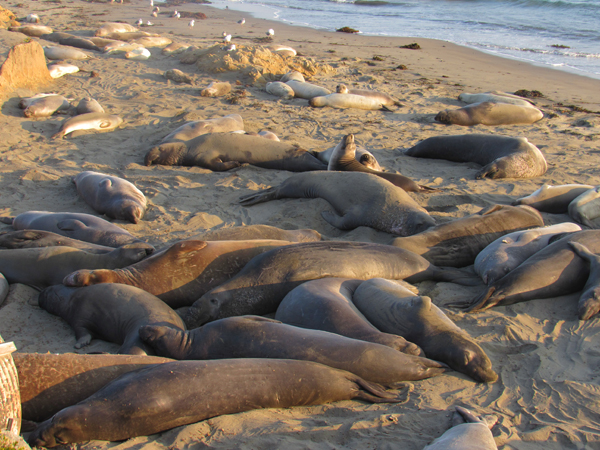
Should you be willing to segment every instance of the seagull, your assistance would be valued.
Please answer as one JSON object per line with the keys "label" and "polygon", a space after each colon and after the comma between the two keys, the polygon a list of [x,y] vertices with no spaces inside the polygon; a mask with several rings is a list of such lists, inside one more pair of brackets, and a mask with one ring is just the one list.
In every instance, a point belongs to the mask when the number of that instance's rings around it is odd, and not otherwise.
{"label": "seagull", "polygon": [[227,32],[225,31],[223,31],[222,34],[223,37],[227,36]]}
{"label": "seagull", "polygon": [[245,18],[243,18],[237,22],[238,24],[243,25],[245,24]]}
{"label": "seagull", "polygon": [[266,35],[268,36],[272,36],[274,35],[274,31],[273,29],[269,29],[268,31],[267,29]]}
{"label": "seagull", "polygon": [[158,14],[156,13],[158,12],[154,11],[151,13],[151,16],[156,18]]}
{"label": "seagull", "polygon": [[223,39],[223,42],[227,43],[232,41],[231,40],[232,36],[230,34],[226,35]]}
{"label": "seagull", "polygon": [[141,26],[143,24],[143,20],[140,18],[136,21],[136,25]]}
{"label": "seagull", "polygon": [[152,0],[150,0],[150,5],[151,7],[154,6],[154,1]]}
{"label": "seagull", "polygon": [[147,20],[146,26],[153,26],[154,24],[152,22],[148,21]]}
{"label": "seagull", "polygon": [[153,10],[153,12],[157,12],[157,14],[160,10],[161,9],[157,6],[155,6]]}
{"label": "seagull", "polygon": [[190,28],[194,27],[195,21],[193,18],[189,23],[188,25]]}
{"label": "seagull", "polygon": [[236,48],[235,44],[233,44],[229,45],[226,49],[228,51],[232,51],[236,50]]}
{"label": "seagull", "polygon": [[172,17],[177,17],[179,13],[178,13],[176,9],[172,15]]}

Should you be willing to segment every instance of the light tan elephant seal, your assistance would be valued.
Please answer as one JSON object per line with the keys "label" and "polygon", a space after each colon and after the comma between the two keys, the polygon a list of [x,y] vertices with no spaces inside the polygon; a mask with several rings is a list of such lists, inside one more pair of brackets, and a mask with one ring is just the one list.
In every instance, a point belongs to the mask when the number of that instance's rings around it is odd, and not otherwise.
{"label": "light tan elephant seal", "polygon": [[502,103],[483,102],[468,105],[462,108],[454,110],[445,110],[440,112],[435,116],[435,120],[444,124],[451,124],[465,126],[469,126],[481,124],[490,126],[497,125],[524,124],[533,124],[543,118],[543,113],[538,109],[532,106],[525,106]]}

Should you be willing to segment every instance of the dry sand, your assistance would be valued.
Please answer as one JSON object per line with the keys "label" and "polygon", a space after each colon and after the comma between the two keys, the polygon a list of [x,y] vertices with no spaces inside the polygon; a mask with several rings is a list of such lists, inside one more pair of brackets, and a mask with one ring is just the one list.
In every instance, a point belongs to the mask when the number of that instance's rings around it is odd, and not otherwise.
{"label": "dry sand", "polygon": [[[364,227],[346,233],[329,226],[319,214],[331,207],[322,199],[276,201],[247,208],[238,205],[238,196],[283,182],[290,173],[247,166],[221,174],[196,167],[143,166],[145,151],[184,122],[241,113],[247,131],[271,130],[282,139],[310,149],[325,149],[336,144],[344,134],[355,133],[358,142],[372,151],[386,171],[399,171],[423,184],[442,189],[440,193],[412,195],[440,223],[468,215],[494,203],[507,204],[545,184],[577,183],[600,185],[599,159],[600,115],[558,105],[575,105],[586,110],[600,111],[600,81],[496,57],[440,41],[409,38],[379,38],[318,31],[248,18],[243,27],[235,23],[245,14],[192,4],[178,5],[179,11],[204,12],[208,18],[188,29],[188,19],[152,18],[147,1],[119,4],[59,0],[43,2],[27,0],[3,4],[22,18],[33,11],[56,30],[88,36],[103,21],[123,20],[132,23],[140,17],[156,23],[150,30],[203,48],[220,41],[222,31],[228,31],[237,45],[255,45],[269,27],[275,29],[274,43],[292,45],[303,55],[334,66],[338,73],[309,80],[333,90],[338,83],[381,90],[400,99],[404,106],[393,113],[354,110],[312,109],[305,100],[278,100],[259,87],[247,86],[250,96],[233,105],[221,98],[201,98],[199,90],[214,80],[247,82],[235,73],[216,75],[199,72],[195,65],[183,65],[154,47],[149,61],[129,61],[121,55],[94,54],[95,59],[76,63],[84,70],[99,72],[98,78],[82,72],[57,80],[52,90],[78,100],[89,95],[97,99],[108,112],[121,115],[127,122],[118,130],[107,133],[75,133],[62,140],[50,140],[63,118],[26,119],[18,107],[19,97],[37,93],[20,89],[3,101],[0,119],[0,215],[14,215],[31,209],[95,213],[77,194],[70,177],[85,169],[122,176],[137,185],[146,195],[151,206],[140,224],[119,223],[123,228],[159,247],[205,230],[246,224],[265,224],[286,228],[314,228],[327,239],[387,242],[391,236]],[[493,432],[500,449],[600,449],[599,320],[577,321],[576,296],[534,301],[469,315],[448,313],[484,347],[500,377],[495,384],[477,384],[456,372],[415,384],[409,403],[372,405],[354,400],[313,407],[255,411],[219,417],[152,436],[115,443],[96,441],[76,446],[83,449],[191,449],[202,448],[419,449],[449,428],[451,406],[463,405],[479,414],[496,414],[500,419]],[[400,151],[432,135],[484,133],[526,137],[543,151],[551,167],[545,175],[536,179],[473,180],[478,166],[406,157]],[[537,89],[547,96],[535,101],[547,117],[532,125],[459,127],[436,124],[432,118],[440,110],[461,105],[456,96],[463,92],[508,91]],[[36,290],[15,284],[0,311],[0,334],[24,352],[73,352],[74,334],[63,321],[36,307]],[[424,282],[418,285],[421,294],[431,296],[438,305],[475,296],[483,285],[468,288],[449,283]],[[175,67],[195,77],[196,85],[177,85],[161,75]],[[0,29],[0,50],[4,56],[12,45],[25,41],[25,36]],[[117,346],[96,340],[84,351],[114,351]],[[569,216],[544,214],[546,225],[569,220]],[[399,49],[399,45],[419,42],[421,50]],[[394,69],[404,63],[408,70]]]}

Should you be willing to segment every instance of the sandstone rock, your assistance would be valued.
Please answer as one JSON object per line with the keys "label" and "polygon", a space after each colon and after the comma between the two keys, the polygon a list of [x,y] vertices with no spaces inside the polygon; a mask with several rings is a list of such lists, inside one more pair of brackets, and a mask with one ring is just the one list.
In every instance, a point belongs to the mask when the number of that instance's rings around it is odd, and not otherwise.
{"label": "sandstone rock", "polygon": [[0,28],[7,28],[10,26],[17,26],[21,24],[16,20],[16,18],[15,14],[11,12],[11,11],[0,6]]}
{"label": "sandstone rock", "polygon": [[23,88],[36,89],[43,86],[49,85],[53,81],[47,68],[43,50],[39,43],[35,42],[30,42],[16,45],[10,50],[6,59],[0,68],[0,95],[4,95],[17,88]]}

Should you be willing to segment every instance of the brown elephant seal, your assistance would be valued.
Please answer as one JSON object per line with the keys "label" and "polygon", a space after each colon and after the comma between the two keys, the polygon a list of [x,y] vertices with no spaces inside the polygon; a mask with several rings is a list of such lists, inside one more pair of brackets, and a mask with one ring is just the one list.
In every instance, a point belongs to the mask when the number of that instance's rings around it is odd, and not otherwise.
{"label": "brown elephant seal", "polygon": [[203,97],[217,97],[225,95],[231,91],[231,84],[228,82],[219,82],[213,81],[205,88],[200,91],[200,95]]}
{"label": "brown elephant seal", "polygon": [[108,253],[96,254],[70,247],[63,246],[0,250],[0,271],[11,284],[20,283],[40,288],[62,283],[63,278],[78,269],[98,269],[102,268],[113,269],[127,266],[141,260],[147,256],[146,249],[138,244],[129,244],[116,249]]}
{"label": "brown elephant seal", "polygon": [[201,135],[212,133],[236,131],[244,129],[244,123],[242,117],[238,114],[230,114],[225,116],[217,118],[189,122],[179,127],[164,138],[160,143],[179,142],[187,142]]}
{"label": "brown elephant seal", "polygon": [[205,293],[228,280],[242,269],[244,265],[257,255],[281,246],[290,245],[288,241],[261,240],[239,241],[218,241],[210,242],[194,240],[184,240],[176,243],[164,250],[160,251],[138,264],[133,264],[120,270],[81,270],[71,273],[61,281],[67,286],[78,287],[104,283],[120,283],[135,286],[157,296],[172,308],[177,308],[190,305]]}
{"label": "brown elephant seal", "polygon": [[209,361],[180,361],[156,365],[123,375],[84,401],[72,407],[63,409],[50,420],[43,422],[29,437],[29,444],[46,447],[92,440],[120,441],[137,436],[144,436],[225,414],[231,414],[259,408],[285,408],[293,406],[307,406],[342,400],[358,399],[376,403],[405,401],[394,394],[386,392],[378,385],[368,382],[353,374],[309,361],[257,359],[226,359]]}
{"label": "brown elephant seal", "polygon": [[19,32],[28,36],[33,37],[40,37],[44,35],[52,33],[53,31],[51,27],[46,26],[39,24],[26,24],[19,26],[12,26],[8,27],[8,30],[14,32]]}
{"label": "brown elephant seal", "polygon": [[339,84],[336,88],[336,93],[343,94],[350,94],[357,95],[370,98],[375,99],[383,105],[386,106],[402,106],[399,101],[384,93],[378,91],[363,89],[350,89],[344,84]]}
{"label": "brown elephant seal", "polygon": [[147,166],[154,164],[169,165],[198,166],[215,171],[223,171],[232,169],[246,163],[268,169],[287,170],[297,172],[315,170],[326,170],[326,166],[307,151],[290,144],[268,140],[261,137],[247,135],[227,133],[212,133],[199,136],[185,143],[180,142],[166,143],[153,148],[147,153],[144,162]]}
{"label": "brown elephant seal", "polygon": [[577,255],[589,263],[589,276],[578,302],[578,315],[580,320],[588,320],[600,312],[600,255],[591,252],[588,248],[581,244],[576,242],[570,242],[570,245]]}
{"label": "brown elephant seal", "polygon": [[416,183],[411,179],[400,174],[384,172],[372,169],[364,165],[357,161],[357,148],[353,134],[348,134],[342,138],[341,142],[335,147],[329,161],[328,168],[329,171],[340,171],[363,172],[370,173],[380,177],[403,189],[405,192],[431,192],[437,190]]}
{"label": "brown elephant seal", "polygon": [[448,364],[451,368],[468,376],[478,382],[495,382],[499,376],[493,371],[491,361],[481,347],[463,330],[457,326],[427,297],[416,296],[412,292],[392,281],[376,278],[364,282],[356,290],[353,296],[353,303],[373,325],[382,331],[399,335],[420,346],[428,357]]}
{"label": "brown elephant seal", "polygon": [[490,430],[498,420],[495,416],[491,416],[483,418],[477,417],[467,409],[456,405],[456,410],[453,417],[453,424],[451,428],[424,448],[423,450],[497,450],[497,446],[493,436]]}
{"label": "brown elephant seal", "polygon": [[486,177],[493,178],[529,178],[543,175],[547,170],[547,163],[544,156],[537,147],[530,143],[523,137],[519,138],[482,134],[469,134],[471,135],[438,136],[425,139],[403,153],[409,156],[427,158],[443,159],[456,162],[474,162],[483,166],[475,176],[476,180]]}
{"label": "brown elephant seal", "polygon": [[165,71],[163,75],[166,79],[173,81],[177,83],[184,83],[192,85],[195,83],[193,77],[185,73],[178,69],[170,69]]}
{"label": "brown elephant seal", "polygon": [[92,57],[88,54],[73,47],[61,46],[47,46],[43,48],[44,50],[44,54],[48,60],[86,60]]}
{"label": "brown elephant seal", "polygon": [[62,138],[67,135],[75,131],[87,130],[106,131],[111,131],[117,128],[123,123],[123,119],[117,115],[108,114],[106,113],[95,112],[93,113],[87,113],[78,115],[65,120],[61,124],[59,131],[52,135],[51,138],[54,139]]}
{"label": "brown elephant seal", "polygon": [[309,100],[315,97],[328,95],[332,92],[327,89],[304,81],[300,81],[296,79],[289,79],[285,82],[294,92],[294,96],[298,98],[307,99]]}
{"label": "brown elephant seal", "polygon": [[525,98],[503,92],[495,91],[492,92],[475,94],[463,93],[458,96],[458,100],[462,101],[468,104],[487,102],[492,103],[504,103],[518,105],[527,107],[531,107],[532,103]]}
{"label": "brown elephant seal", "polygon": [[573,200],[571,202],[568,207],[568,212],[570,217],[577,222],[591,228],[597,228],[596,224],[592,221],[600,216],[600,185],[581,194]]}
{"label": "brown elephant seal", "polygon": [[322,107],[327,106],[339,109],[346,109],[350,108],[366,110],[377,110],[392,111],[387,107],[377,97],[366,97],[361,95],[332,93],[327,95],[312,97],[309,101],[309,105],[313,107]]}
{"label": "brown elephant seal", "polygon": [[60,95],[51,94],[40,97],[34,97],[30,99],[25,99],[21,101],[21,105],[26,105],[23,113],[26,118],[36,117],[48,117],[59,111],[65,111],[70,108],[71,105],[69,100]]}
{"label": "brown elephant seal", "polygon": [[399,352],[386,346],[354,339],[323,331],[301,328],[258,316],[242,316],[218,320],[187,332],[166,327],[150,325],[140,328],[140,336],[145,343],[153,348],[157,355],[180,360],[198,360],[236,358],[258,358],[287,359],[311,361],[353,373],[366,380],[388,386],[401,381],[415,381],[439,375],[446,370],[440,363],[428,359]]}
{"label": "brown elephant seal", "polygon": [[595,186],[590,185],[572,184],[554,186],[545,184],[528,196],[520,198],[514,201],[512,205],[528,205],[540,211],[557,214],[567,213],[569,204],[577,197]]}
{"label": "brown elephant seal", "polygon": [[72,181],[76,185],[78,194],[82,197],[84,201],[100,214],[104,214],[110,218],[115,219],[126,220],[133,223],[138,223],[142,218],[145,213],[147,206],[147,201],[144,195],[135,185],[128,181],[118,177],[91,171],[84,171],[73,177]]}
{"label": "brown elephant seal", "polygon": [[381,244],[335,241],[323,242],[301,243],[271,250],[252,259],[237,275],[204,295],[194,303],[187,312],[185,319],[187,326],[191,329],[213,320],[238,315],[262,315],[275,312],[283,298],[294,288],[307,281],[330,277],[339,277],[361,279],[367,279],[375,276],[392,279],[404,279],[410,283],[425,280],[449,281],[468,285],[480,282],[478,278],[454,268],[440,268],[431,264],[421,257],[405,250]]}
{"label": "brown elephant seal", "polygon": [[288,324],[299,327],[325,331],[356,339],[379,344],[387,346],[401,352],[422,357],[424,352],[415,344],[407,341],[403,337],[381,332],[370,323],[351,301],[353,293],[363,280],[340,278],[324,278],[319,280],[308,281],[293,289],[284,297],[276,311],[275,319]]}
{"label": "brown elephant seal", "polygon": [[[382,169],[374,155],[363,147],[357,146],[355,159],[360,163],[365,166],[376,171],[382,171]],[[314,151],[313,154],[321,161],[328,165],[330,161],[332,155],[334,151],[337,147],[337,145],[324,151]]]}
{"label": "brown elephant seal", "polygon": [[[321,240],[321,234],[314,230],[309,229],[291,230],[284,230],[276,227],[265,225],[247,225],[207,231],[190,237],[189,239],[209,241],[234,240],[255,240],[260,239],[277,240],[293,242],[315,242]],[[0,246],[3,238],[0,234]]]}
{"label": "brown elephant seal", "polygon": [[29,229],[50,231],[68,237],[100,245],[112,247],[119,247],[127,244],[138,243],[145,244],[148,254],[153,251],[154,247],[136,238],[125,230],[103,219],[89,214],[79,213],[36,211],[29,211],[14,217],[0,217],[0,222],[12,225],[15,230]]}
{"label": "brown elephant seal", "polygon": [[422,256],[433,264],[440,266],[463,267],[473,264],[478,254],[486,247],[497,239],[511,232],[544,226],[543,217],[534,209],[526,206],[516,207],[501,205],[493,205],[469,216],[438,225],[415,235],[393,239],[390,244],[413,252]]}
{"label": "brown elephant seal", "polygon": [[51,232],[40,230],[27,230],[21,230],[9,232],[0,232],[0,247],[11,249],[28,248],[63,246],[76,248],[91,253],[108,253],[113,251],[115,247],[102,246],[79,240],[70,238]]}
{"label": "brown elephant seal", "polygon": [[583,289],[588,279],[589,273],[588,263],[574,252],[572,243],[582,244],[592,252],[600,252],[600,231],[593,230],[572,233],[549,245],[532,256],[515,269],[485,289],[483,293],[475,298],[470,302],[457,302],[450,306],[466,308],[467,312],[483,311],[495,306],[504,306],[526,301],[537,299],[553,298],[574,293]]}
{"label": "brown elephant seal", "polygon": [[121,345],[118,354],[144,355],[153,353],[139,337],[138,331],[142,325],[153,324],[185,329],[185,325],[177,313],[154,295],[133,286],[114,283],[72,288],[61,285],[50,286],[41,292],[38,300],[39,306],[52,314],[63,318],[74,330],[76,339],[75,348],[87,347],[94,337]]}
{"label": "brown elephant seal", "polygon": [[81,100],[77,106],[77,111],[76,109],[78,115],[82,114],[91,113],[105,113],[104,109],[97,100],[92,98],[88,97]]}
{"label": "brown elephant seal", "polygon": [[407,194],[404,190],[373,174],[356,172],[336,172],[328,171],[297,174],[293,175],[277,186],[240,197],[240,204],[247,206],[284,198],[323,198],[333,206],[335,212],[325,211],[321,213],[324,220],[336,228],[348,230],[362,226],[366,226],[393,234],[405,236],[418,233],[435,225],[434,219]]}
{"label": "brown elephant seal", "polygon": [[76,36],[70,36],[68,37],[63,37],[57,41],[62,45],[72,47],[100,52],[103,50],[95,44],[95,43],[88,39]]}
{"label": "brown elephant seal", "polygon": [[17,353],[12,354],[19,375],[19,388],[21,396],[23,419],[36,422],[40,422],[48,419],[62,409],[76,404],[92,395],[103,387],[123,374],[149,366],[173,361],[171,359],[152,356],[97,354],[88,355],[71,353],[60,354],[42,353]]}
{"label": "brown elephant seal", "polygon": [[435,120],[444,124],[451,124],[465,126],[469,126],[481,124],[490,126],[499,125],[522,124],[533,124],[543,118],[543,113],[538,109],[532,106],[527,106],[502,103],[495,103],[485,102],[471,104],[456,110],[445,110],[440,112],[435,116]]}

